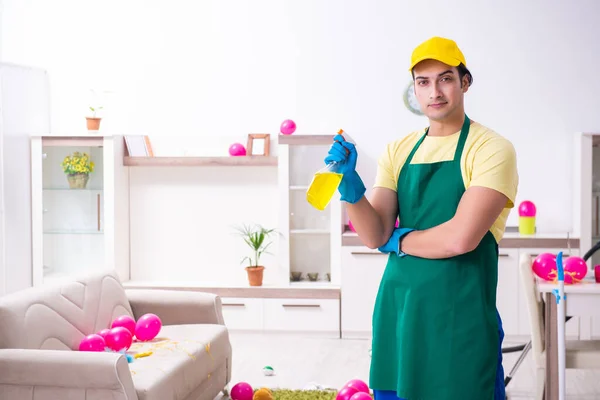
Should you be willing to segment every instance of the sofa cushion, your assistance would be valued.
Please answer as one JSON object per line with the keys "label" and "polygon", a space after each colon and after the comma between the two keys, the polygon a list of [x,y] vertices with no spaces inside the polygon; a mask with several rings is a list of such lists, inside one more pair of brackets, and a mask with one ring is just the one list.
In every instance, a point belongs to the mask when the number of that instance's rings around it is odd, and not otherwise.
{"label": "sofa cushion", "polygon": [[0,348],[14,348],[60,350],[77,350],[81,339],[87,335],[108,327],[114,318],[121,315],[133,315],[128,299],[118,277],[114,271],[101,271],[87,274],[80,278],[74,278],[66,282],[47,284],[38,287],[30,288],[0,297]]}
{"label": "sofa cushion", "polygon": [[202,382],[206,379],[210,379],[213,372],[223,364],[229,355],[230,345],[227,328],[223,325],[201,324],[197,325],[183,325],[163,326],[158,336],[150,342],[134,342],[128,352],[132,355],[148,352],[153,352],[148,356],[134,359],[130,366],[132,376],[139,400],[159,400],[170,399],[177,400],[184,399]]}

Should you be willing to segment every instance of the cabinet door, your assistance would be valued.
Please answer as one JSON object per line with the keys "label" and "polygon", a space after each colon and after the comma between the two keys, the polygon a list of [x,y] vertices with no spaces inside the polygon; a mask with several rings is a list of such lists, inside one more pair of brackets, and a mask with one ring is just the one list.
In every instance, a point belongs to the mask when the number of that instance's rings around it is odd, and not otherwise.
{"label": "cabinet door", "polygon": [[263,300],[264,310],[264,327],[266,331],[275,332],[297,332],[317,334],[321,336],[339,338],[340,334],[340,304],[338,299],[296,299],[268,298]]}
{"label": "cabinet door", "polygon": [[[104,147],[102,138],[76,138],[44,137],[41,141],[41,154],[32,154],[42,160],[38,165],[39,169],[32,171],[32,186],[33,212],[32,229],[34,237],[34,283],[39,284],[48,280],[67,278],[90,270],[106,268],[105,249],[105,216]],[[32,146],[33,150],[40,147]]]}
{"label": "cabinet door", "polygon": [[342,312],[342,337],[370,338],[372,333],[372,314],[380,282],[388,259],[388,255],[362,247],[344,247],[342,251]]}
{"label": "cabinet door", "polygon": [[222,310],[225,324],[229,330],[260,331],[263,329],[263,308],[262,299],[258,298],[226,298],[222,298]]}
{"label": "cabinet door", "polygon": [[507,249],[499,248],[498,273],[497,295],[496,302],[497,308],[503,322],[503,327],[505,335],[519,335],[519,298],[520,286],[518,270],[518,249]]}

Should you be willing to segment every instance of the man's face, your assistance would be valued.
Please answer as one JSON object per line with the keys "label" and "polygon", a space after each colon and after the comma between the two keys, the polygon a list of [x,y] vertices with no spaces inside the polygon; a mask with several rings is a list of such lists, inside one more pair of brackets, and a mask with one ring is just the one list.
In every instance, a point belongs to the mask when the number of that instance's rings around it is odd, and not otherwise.
{"label": "man's face", "polygon": [[463,98],[464,94],[468,89],[468,82],[464,76],[462,87],[457,68],[443,63],[436,60],[425,60],[413,67],[415,94],[425,115],[430,119],[436,121],[442,121],[459,113],[464,113],[463,104]]}

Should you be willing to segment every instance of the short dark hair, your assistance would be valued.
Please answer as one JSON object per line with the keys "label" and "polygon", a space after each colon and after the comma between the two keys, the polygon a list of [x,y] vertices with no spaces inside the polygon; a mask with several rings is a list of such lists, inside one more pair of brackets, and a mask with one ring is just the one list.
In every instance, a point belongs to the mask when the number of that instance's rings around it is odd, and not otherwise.
{"label": "short dark hair", "polygon": [[461,86],[462,84],[462,80],[465,75],[466,75],[468,80],[469,86],[472,86],[473,82],[473,78],[472,75],[465,65],[461,63],[457,68],[460,80],[461,80]]}
{"label": "short dark hair", "polygon": [[[465,75],[466,75],[468,80],[469,86],[472,86],[473,82],[473,78],[471,73],[470,72],[464,64],[460,63],[457,67],[459,78],[461,82],[461,87],[462,85],[462,80]],[[415,76],[414,74],[414,70],[411,70],[411,73],[414,81]]]}

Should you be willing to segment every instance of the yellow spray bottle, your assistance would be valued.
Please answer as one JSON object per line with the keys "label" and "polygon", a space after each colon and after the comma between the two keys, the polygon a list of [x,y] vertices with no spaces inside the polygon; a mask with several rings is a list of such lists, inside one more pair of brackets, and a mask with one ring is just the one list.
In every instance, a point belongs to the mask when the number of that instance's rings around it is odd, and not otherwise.
{"label": "yellow spray bottle", "polygon": [[[307,202],[317,209],[321,211],[325,209],[331,200],[334,194],[341,182],[343,175],[339,170],[341,165],[337,162],[330,162],[324,167],[316,172],[313,177],[312,181],[307,191],[306,196]],[[343,136],[344,131],[341,129],[337,133]],[[349,152],[347,148],[345,152]]]}

